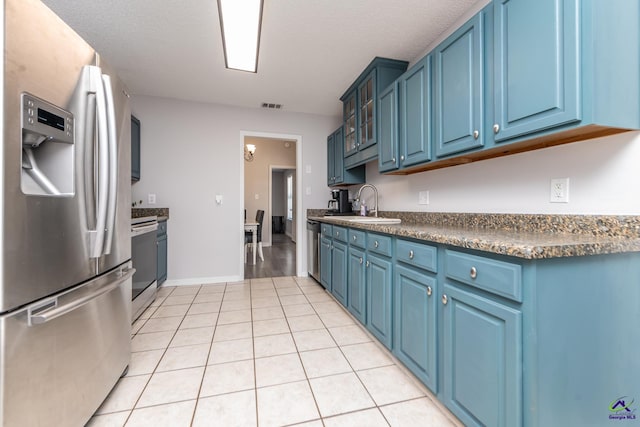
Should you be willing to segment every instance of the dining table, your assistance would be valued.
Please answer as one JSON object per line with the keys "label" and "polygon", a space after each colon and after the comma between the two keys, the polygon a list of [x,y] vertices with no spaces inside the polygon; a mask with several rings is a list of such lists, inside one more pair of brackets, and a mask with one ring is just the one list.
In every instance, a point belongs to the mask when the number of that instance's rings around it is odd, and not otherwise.
{"label": "dining table", "polygon": [[[258,222],[246,222],[245,220],[244,227],[245,233],[247,232],[251,232],[252,234],[252,248],[253,264],[256,264],[257,240],[257,231],[259,224]],[[245,255],[245,263],[246,261],[246,253]]]}

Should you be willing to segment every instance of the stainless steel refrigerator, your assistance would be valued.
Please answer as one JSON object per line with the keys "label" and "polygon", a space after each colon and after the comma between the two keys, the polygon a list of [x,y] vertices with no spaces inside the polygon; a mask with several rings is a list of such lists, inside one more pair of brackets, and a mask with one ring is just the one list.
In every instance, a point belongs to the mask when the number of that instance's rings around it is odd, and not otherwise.
{"label": "stainless steel refrigerator", "polygon": [[131,293],[130,191],[130,109],[126,89],[98,54],[39,0],[4,0],[4,92],[0,187],[0,426],[82,426],[88,421],[128,366],[130,357]]}

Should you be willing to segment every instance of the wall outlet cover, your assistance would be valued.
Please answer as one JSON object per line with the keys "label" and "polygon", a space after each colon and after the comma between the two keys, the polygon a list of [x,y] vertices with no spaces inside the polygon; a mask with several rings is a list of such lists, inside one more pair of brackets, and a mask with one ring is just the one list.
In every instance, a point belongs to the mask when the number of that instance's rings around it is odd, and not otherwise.
{"label": "wall outlet cover", "polygon": [[418,204],[421,205],[428,205],[429,203],[429,191],[420,191],[418,196]]}
{"label": "wall outlet cover", "polygon": [[148,194],[148,204],[152,205],[155,204],[156,204],[156,194],[150,194],[152,193]]}
{"label": "wall outlet cover", "polygon": [[557,178],[551,180],[550,189],[550,203],[569,203],[569,178]]}

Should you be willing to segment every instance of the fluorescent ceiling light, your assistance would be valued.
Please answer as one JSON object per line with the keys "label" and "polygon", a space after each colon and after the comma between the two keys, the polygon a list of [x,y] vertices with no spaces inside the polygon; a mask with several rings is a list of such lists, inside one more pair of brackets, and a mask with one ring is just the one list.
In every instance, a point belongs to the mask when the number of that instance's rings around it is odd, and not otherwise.
{"label": "fluorescent ceiling light", "polygon": [[257,72],[257,64],[263,4],[263,0],[217,0],[224,47],[226,68],[253,72]]}

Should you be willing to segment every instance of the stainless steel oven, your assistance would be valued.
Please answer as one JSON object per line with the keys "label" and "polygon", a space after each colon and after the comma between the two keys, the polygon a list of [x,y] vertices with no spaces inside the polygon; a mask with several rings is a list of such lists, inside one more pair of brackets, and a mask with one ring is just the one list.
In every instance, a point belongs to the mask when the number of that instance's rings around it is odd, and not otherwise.
{"label": "stainless steel oven", "polygon": [[136,271],[133,277],[132,292],[132,321],[135,321],[142,313],[155,299],[157,288],[157,232],[158,224],[156,216],[139,218],[132,219],[131,233],[132,237],[131,241],[132,249],[132,262]]}
{"label": "stainless steel oven", "polygon": [[311,220],[307,220],[307,262],[309,275],[319,282],[320,282],[319,262],[319,245],[320,223],[317,221]]}

